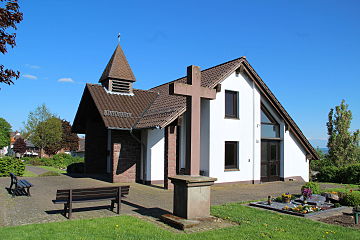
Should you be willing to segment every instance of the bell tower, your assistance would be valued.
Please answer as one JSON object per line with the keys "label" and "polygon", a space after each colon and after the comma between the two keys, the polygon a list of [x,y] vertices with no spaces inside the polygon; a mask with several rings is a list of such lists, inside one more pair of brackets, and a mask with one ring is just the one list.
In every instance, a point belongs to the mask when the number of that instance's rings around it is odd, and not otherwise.
{"label": "bell tower", "polygon": [[112,93],[125,94],[132,94],[133,90],[132,84],[136,81],[135,77],[130,67],[122,49],[119,43],[118,44],[101,77],[99,81],[108,91]]}

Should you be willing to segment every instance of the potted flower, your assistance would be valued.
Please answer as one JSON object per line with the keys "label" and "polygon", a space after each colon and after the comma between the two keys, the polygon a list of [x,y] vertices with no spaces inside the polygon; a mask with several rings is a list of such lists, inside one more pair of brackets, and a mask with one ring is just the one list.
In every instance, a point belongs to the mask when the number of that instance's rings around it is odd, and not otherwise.
{"label": "potted flower", "polygon": [[283,193],[282,196],[282,201],[285,203],[290,203],[290,201],[292,197],[293,196],[289,193]]}
{"label": "potted flower", "polygon": [[310,197],[311,199],[312,193],[312,192],[311,188],[302,188],[301,193],[302,191],[303,201],[305,204]]}

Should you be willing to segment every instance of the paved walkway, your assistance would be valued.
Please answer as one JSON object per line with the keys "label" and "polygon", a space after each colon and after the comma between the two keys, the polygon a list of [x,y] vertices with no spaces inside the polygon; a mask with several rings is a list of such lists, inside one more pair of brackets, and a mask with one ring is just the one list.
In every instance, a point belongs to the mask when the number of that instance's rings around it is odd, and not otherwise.
{"label": "paved walkway", "polygon": [[[32,197],[20,196],[13,198],[8,193],[6,189],[9,185],[11,179],[7,177],[0,178],[0,226],[6,226],[57,221],[64,221],[67,219],[60,214],[63,208],[61,204],[54,205],[51,200],[55,198],[56,190],[61,189],[91,187],[112,186],[123,185],[109,183],[90,178],[74,178],[64,175],[60,176],[25,178],[35,185],[31,189]],[[296,193],[300,193],[301,182],[274,182],[254,185],[250,184],[232,184],[216,185],[212,187],[211,200],[212,205],[222,204],[230,202],[234,202],[255,200],[265,198],[269,195],[277,196],[285,192]],[[172,190],[166,190],[134,183],[131,185],[129,197],[122,202],[122,214],[132,214],[145,216],[156,217],[172,211]],[[96,202],[94,203],[85,203],[75,204],[75,209],[73,215],[73,219],[116,216],[118,215],[108,210],[109,202]],[[333,187],[330,185],[323,185],[326,187]]]}

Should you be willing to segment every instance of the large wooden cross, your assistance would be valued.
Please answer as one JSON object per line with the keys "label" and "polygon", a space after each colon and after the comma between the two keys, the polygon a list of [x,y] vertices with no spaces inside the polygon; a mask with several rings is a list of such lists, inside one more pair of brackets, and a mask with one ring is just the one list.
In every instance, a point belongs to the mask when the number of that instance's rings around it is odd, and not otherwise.
{"label": "large wooden cross", "polygon": [[189,175],[193,175],[197,176],[200,175],[200,140],[200,128],[201,120],[200,116],[201,112],[201,98],[210,99],[216,99],[216,90],[204,87],[201,86],[201,76],[200,67],[192,65],[187,68],[187,84],[175,82],[170,84],[170,95],[179,95],[186,96],[186,162],[185,173]]}

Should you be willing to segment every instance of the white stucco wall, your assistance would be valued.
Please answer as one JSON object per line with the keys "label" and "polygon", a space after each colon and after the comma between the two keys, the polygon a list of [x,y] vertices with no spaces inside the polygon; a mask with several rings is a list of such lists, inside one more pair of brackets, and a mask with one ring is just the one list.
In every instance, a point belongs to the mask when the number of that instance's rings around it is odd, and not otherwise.
{"label": "white stucco wall", "polygon": [[284,178],[290,177],[301,176],[307,183],[309,180],[309,160],[306,159],[306,152],[302,146],[298,141],[294,135],[290,131],[286,131],[284,135]]}
{"label": "white stucco wall", "polygon": [[145,137],[146,135],[146,148],[142,151],[147,150],[143,155],[145,157],[146,165],[146,181],[163,180],[164,178],[164,152],[165,142],[164,133],[164,129],[149,129],[145,130],[147,134],[143,133],[142,136]]}
{"label": "white stucco wall", "polygon": [[[209,124],[210,128],[209,135],[209,176],[218,178],[217,183],[226,182],[231,182],[255,180],[260,180],[260,95],[258,90],[253,85],[252,81],[248,79],[245,75],[233,73],[226,79],[222,82],[221,91],[216,95],[216,99],[210,101],[210,106],[209,113],[210,119]],[[225,171],[225,141],[239,141],[239,169],[234,171]],[[225,119],[225,90],[237,91],[239,98],[239,119]]]}

